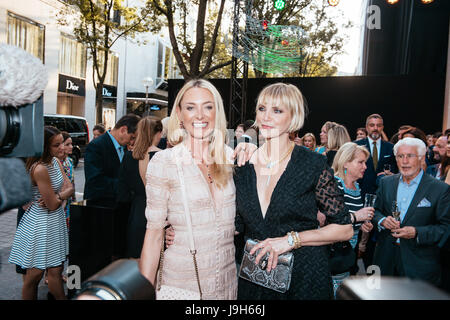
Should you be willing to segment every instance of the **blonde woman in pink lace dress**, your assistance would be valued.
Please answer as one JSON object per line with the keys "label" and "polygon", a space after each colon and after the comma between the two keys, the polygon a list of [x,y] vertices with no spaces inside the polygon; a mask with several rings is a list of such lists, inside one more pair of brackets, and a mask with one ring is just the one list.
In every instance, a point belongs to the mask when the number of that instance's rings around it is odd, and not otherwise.
{"label": "blonde woman in pink lace dress", "polygon": [[226,129],[226,122],[222,99],[216,88],[206,80],[191,80],[178,92],[169,121],[168,141],[175,147],[158,152],[149,163],[146,178],[147,208],[146,206],[147,228],[140,261],[140,271],[156,288],[159,260],[164,228],[167,224],[171,224],[177,236],[173,244],[165,251],[161,284],[197,292],[199,290],[193,261],[189,248],[189,238],[176,163],[180,161],[184,178],[192,224],[193,235],[197,254],[198,271],[203,299],[236,299],[237,291],[234,238],[235,228],[235,188],[232,175],[232,149],[225,145]]}

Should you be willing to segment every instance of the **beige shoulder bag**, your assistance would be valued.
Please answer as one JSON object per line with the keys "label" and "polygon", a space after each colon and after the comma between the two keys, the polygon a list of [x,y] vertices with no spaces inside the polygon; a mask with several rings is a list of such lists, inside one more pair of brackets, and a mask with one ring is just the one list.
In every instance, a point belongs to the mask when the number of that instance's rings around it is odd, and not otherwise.
{"label": "beige shoulder bag", "polygon": [[189,210],[184,182],[184,178],[181,167],[178,158],[176,162],[177,167],[178,175],[181,188],[184,208],[186,221],[189,233],[189,238],[190,252],[192,255],[196,276],[199,292],[195,292],[193,291],[165,285],[161,285],[162,281],[162,272],[164,257],[164,235],[163,238],[160,256],[160,263],[159,272],[158,287],[156,293],[156,300],[202,300],[202,293],[200,283],[197,263],[196,258],[196,253]]}

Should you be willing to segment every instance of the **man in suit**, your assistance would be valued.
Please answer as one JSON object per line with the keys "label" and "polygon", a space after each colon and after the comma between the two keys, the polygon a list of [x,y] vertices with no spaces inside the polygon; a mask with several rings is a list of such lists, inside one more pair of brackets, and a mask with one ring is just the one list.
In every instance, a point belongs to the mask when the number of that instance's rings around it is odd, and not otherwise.
{"label": "man in suit", "polygon": [[[384,129],[383,120],[381,116],[377,114],[371,114],[366,120],[366,129],[368,133],[367,138],[355,141],[358,145],[362,145],[366,147],[370,153],[370,156],[366,162],[367,168],[362,179],[358,181],[361,189],[362,195],[369,193],[373,194],[376,193],[377,187],[377,183],[381,176],[388,175],[399,172],[398,170],[393,153],[393,145],[389,142],[382,140],[381,133]],[[383,169],[386,164],[390,165],[390,169],[389,172]]]}
{"label": "man in suit", "polygon": [[[118,186],[120,166],[124,155],[127,150],[127,145],[134,145],[135,133],[140,117],[134,114],[128,114],[119,119],[114,128],[93,140],[87,145],[85,156],[85,178],[84,199],[87,199],[89,207],[101,207],[103,211],[110,211],[113,218],[113,240],[112,247],[114,260],[123,256],[125,251],[126,237],[126,226],[128,222],[129,208],[128,203],[118,203]],[[104,234],[106,238],[110,236],[111,229],[106,226],[99,225],[96,226],[98,233]]]}
{"label": "man in suit", "polygon": [[116,206],[118,175],[121,162],[127,145],[134,142],[136,127],[141,117],[133,114],[129,114],[124,116],[118,121],[113,129],[93,140],[87,146],[85,154],[85,178],[84,199],[90,200],[91,204],[113,208]]}
{"label": "man in suit", "polygon": [[[398,170],[393,152],[393,146],[390,142],[382,141],[381,134],[384,128],[383,119],[379,114],[372,114],[367,117],[366,122],[367,138],[355,141],[354,142],[359,145],[365,146],[370,153],[370,155],[366,162],[366,166],[367,168],[362,179],[358,180],[359,185],[361,189],[361,195],[363,200],[367,193],[372,194],[376,193],[379,181],[385,176],[398,172]],[[362,257],[366,270],[372,263],[373,255],[378,234],[376,228],[373,228],[367,241],[366,250]],[[385,164],[390,165],[390,170],[384,170]]]}
{"label": "man in suit", "polygon": [[445,177],[441,177],[441,172],[440,168],[441,164],[441,160],[446,156],[447,136],[441,135],[437,140],[433,149],[434,154],[435,158],[438,163],[435,164],[427,167],[426,173],[441,181],[445,180]]}
{"label": "man in suit", "polygon": [[[374,264],[380,267],[381,275],[406,277],[424,280],[437,286],[441,284],[442,270],[440,255],[440,248],[450,225],[450,186],[423,173],[422,166],[425,160],[426,146],[419,138],[403,138],[394,147],[394,152],[400,172],[400,174],[390,176],[381,180],[375,205],[375,214],[372,222],[380,231],[374,257]],[[400,213],[399,221],[392,216],[392,208],[395,200]]]}

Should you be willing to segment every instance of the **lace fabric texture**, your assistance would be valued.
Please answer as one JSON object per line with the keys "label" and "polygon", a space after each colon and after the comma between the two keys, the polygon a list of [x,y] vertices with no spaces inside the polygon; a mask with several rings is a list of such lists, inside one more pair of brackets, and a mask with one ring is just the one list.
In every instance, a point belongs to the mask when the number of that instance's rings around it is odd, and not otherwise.
{"label": "lace fabric texture", "polygon": [[[275,188],[264,219],[260,208],[256,185],[256,175],[253,165],[249,164],[236,169],[235,179],[237,204],[236,229],[244,234],[245,238],[262,240],[284,236],[291,231],[313,230],[318,228],[317,211],[319,210],[327,216],[327,223],[346,224],[351,224],[349,213],[345,206],[343,195],[339,189],[332,170],[326,163],[326,157],[300,147],[295,147],[286,169],[280,178]],[[243,279],[239,279],[239,286],[238,299],[250,300],[257,299],[331,299],[333,295],[331,276],[329,268],[327,246],[305,247],[293,251],[294,257],[294,263],[290,288],[286,293],[280,293],[261,287]]]}
{"label": "lace fabric texture", "polygon": [[237,290],[237,284],[234,241],[235,197],[235,189],[232,177],[224,189],[214,193],[217,198],[212,199],[208,184],[186,148],[181,144],[171,148],[158,152],[149,163],[146,178],[147,183],[146,187],[147,203],[145,214],[147,219],[147,228],[154,229],[161,229],[167,224],[172,224],[176,235],[174,242],[164,253],[164,265],[162,277],[162,286],[165,285],[197,292],[198,288],[194,266],[189,248],[188,229],[186,223],[181,190],[174,156],[179,156],[183,158],[182,165],[191,217],[200,281],[204,300],[219,299],[236,300]]}

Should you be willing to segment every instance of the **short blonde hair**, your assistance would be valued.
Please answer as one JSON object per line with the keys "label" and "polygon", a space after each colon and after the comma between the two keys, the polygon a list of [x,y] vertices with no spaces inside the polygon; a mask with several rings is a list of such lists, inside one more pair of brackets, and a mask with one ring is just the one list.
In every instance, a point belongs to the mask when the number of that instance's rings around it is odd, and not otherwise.
{"label": "short blonde hair", "polygon": [[340,147],[346,143],[351,141],[350,137],[347,130],[343,125],[337,124],[336,125],[330,128],[327,133],[328,137],[327,149],[330,150],[335,150],[337,151]]}
{"label": "short blonde hair", "polygon": [[345,175],[344,172],[344,167],[345,163],[353,161],[359,153],[363,153],[368,160],[370,154],[366,147],[358,145],[352,142],[347,142],[340,147],[337,153],[334,158],[333,162],[332,167],[334,171],[335,175],[343,179]]}
{"label": "short blonde hair", "polygon": [[301,138],[303,142],[304,145],[304,139],[308,137],[311,137],[313,141],[313,149],[312,149],[313,151],[316,147],[316,139],[313,133],[307,133]]}
{"label": "short blonde hair", "polygon": [[[291,84],[281,83],[276,83],[265,87],[259,94],[256,107],[256,111],[261,104],[266,105],[281,105],[286,107],[290,113],[292,119],[288,131],[289,133],[297,131],[302,128],[304,123],[306,110],[307,110],[306,103],[300,90],[295,86]],[[255,122],[255,125],[260,125]]]}
{"label": "short blonde hair", "polygon": [[196,88],[202,88],[208,90],[212,95],[214,99],[214,105],[216,109],[215,122],[215,127],[210,139],[208,155],[215,163],[211,166],[215,185],[221,188],[226,186],[232,173],[232,163],[228,163],[225,146],[227,135],[227,125],[223,103],[223,101],[220,94],[213,84],[206,80],[202,79],[194,79],[185,83],[176,96],[172,110],[169,118],[168,127],[168,142],[173,146],[183,142],[186,137],[186,130],[181,129],[181,122],[176,111],[182,109],[180,104],[184,95],[189,89]]}

